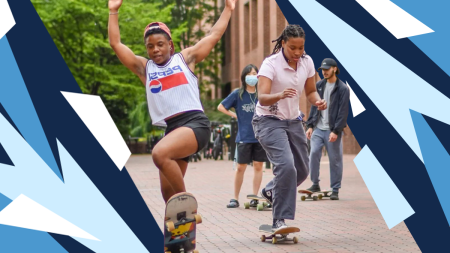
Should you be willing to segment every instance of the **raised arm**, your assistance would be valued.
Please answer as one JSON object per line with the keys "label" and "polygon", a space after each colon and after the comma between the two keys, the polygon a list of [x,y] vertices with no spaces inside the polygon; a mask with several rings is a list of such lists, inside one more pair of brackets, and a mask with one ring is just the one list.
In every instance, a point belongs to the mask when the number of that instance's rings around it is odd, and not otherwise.
{"label": "raised arm", "polygon": [[193,46],[185,49],[181,52],[191,70],[194,72],[195,64],[200,62],[206,58],[221,38],[226,30],[232,13],[235,8],[236,0],[226,0],[226,5],[219,19],[211,29],[208,35],[202,39],[197,43]]}
{"label": "raised arm", "polygon": [[109,0],[109,6],[110,12],[108,30],[109,37],[109,41],[110,45],[115,52],[121,62],[129,69],[138,76],[145,85],[146,78],[145,75],[145,67],[148,60],[143,57],[137,56],[133,53],[131,49],[121,43],[120,37],[120,33],[118,19],[118,13],[121,6],[123,0]]}

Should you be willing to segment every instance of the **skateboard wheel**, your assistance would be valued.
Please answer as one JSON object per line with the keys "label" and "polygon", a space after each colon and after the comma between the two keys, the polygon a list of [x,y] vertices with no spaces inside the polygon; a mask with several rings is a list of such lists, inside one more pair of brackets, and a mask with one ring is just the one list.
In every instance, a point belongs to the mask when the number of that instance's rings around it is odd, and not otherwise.
{"label": "skateboard wheel", "polygon": [[323,196],[322,194],[319,194],[318,197],[320,200],[324,197]]}
{"label": "skateboard wheel", "polygon": [[317,196],[313,196],[313,200],[316,201],[317,201],[318,197]]}
{"label": "skateboard wheel", "polygon": [[244,204],[244,208],[247,209],[251,208],[250,207],[250,203],[249,202],[245,202]]}
{"label": "skateboard wheel", "polygon": [[264,208],[268,206],[268,203],[267,202],[263,202],[262,204]]}
{"label": "skateboard wheel", "polygon": [[306,196],[301,196],[301,200],[304,201],[306,200]]}
{"label": "skateboard wheel", "polygon": [[257,207],[257,211],[262,211],[264,208],[263,204],[258,204]]}
{"label": "skateboard wheel", "polygon": [[277,238],[274,236],[272,239],[272,244],[276,244],[277,242]]}
{"label": "skateboard wheel", "polygon": [[194,250],[193,253],[199,253],[199,251],[198,250]]}
{"label": "skateboard wheel", "polygon": [[171,231],[175,230],[175,226],[173,222],[174,221],[170,221],[166,223],[167,229],[169,232],[173,232]]}
{"label": "skateboard wheel", "polygon": [[202,222],[202,217],[199,215],[197,214],[194,216],[197,224],[201,224]]}
{"label": "skateboard wheel", "polygon": [[298,238],[297,237],[293,237],[293,243],[296,244],[298,243]]}
{"label": "skateboard wheel", "polygon": [[264,235],[263,234],[260,238],[262,242],[265,242],[266,240],[266,236]]}

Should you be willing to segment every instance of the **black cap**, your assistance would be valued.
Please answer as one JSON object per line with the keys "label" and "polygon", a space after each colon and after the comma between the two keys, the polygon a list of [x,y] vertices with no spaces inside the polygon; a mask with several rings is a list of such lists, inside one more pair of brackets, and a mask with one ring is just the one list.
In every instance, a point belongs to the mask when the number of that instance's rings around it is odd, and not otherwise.
{"label": "black cap", "polygon": [[[327,58],[323,60],[321,65],[319,69],[319,70],[322,69],[326,69],[326,70],[331,68],[332,67],[337,67],[337,64],[335,60],[330,58]],[[339,69],[337,69],[336,74],[339,74]]]}

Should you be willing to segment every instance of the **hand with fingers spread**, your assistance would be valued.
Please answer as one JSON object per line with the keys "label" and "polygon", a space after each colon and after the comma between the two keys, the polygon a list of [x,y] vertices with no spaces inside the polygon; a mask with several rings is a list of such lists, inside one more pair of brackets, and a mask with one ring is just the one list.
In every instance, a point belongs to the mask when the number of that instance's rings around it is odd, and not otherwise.
{"label": "hand with fingers spread", "polygon": [[327,109],[327,102],[323,99],[316,101],[315,105],[318,107],[318,110],[323,110]]}
{"label": "hand with fingers spread", "polygon": [[297,90],[296,90],[292,88],[287,88],[282,91],[284,92],[280,92],[279,95],[280,100],[286,98],[291,98],[297,95]]}

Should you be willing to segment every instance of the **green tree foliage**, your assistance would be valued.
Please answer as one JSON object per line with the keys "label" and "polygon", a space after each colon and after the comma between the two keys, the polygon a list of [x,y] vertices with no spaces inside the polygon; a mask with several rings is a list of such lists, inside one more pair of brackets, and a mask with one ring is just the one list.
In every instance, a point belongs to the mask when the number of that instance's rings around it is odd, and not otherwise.
{"label": "green tree foliage", "polygon": [[[145,102],[145,89],[139,79],[134,74],[121,64],[108,42],[108,22],[109,16],[108,1],[102,0],[32,0],[33,4],[57,47],[84,94],[100,95],[113,119],[123,136],[126,136],[139,128],[148,131],[145,125],[134,125],[140,124],[147,118],[146,124],[150,125],[147,109],[144,110],[146,114],[140,114],[133,111],[142,109]],[[121,39],[123,43],[132,49],[135,54],[147,57],[143,39],[143,32],[146,25],[153,21],[171,22],[171,12],[173,5],[161,7],[156,3],[151,3],[140,0],[127,0],[120,9],[120,17]],[[181,34],[186,27],[182,25],[172,29],[174,34]],[[136,115],[142,115],[143,119],[135,120]],[[177,46],[179,36],[173,36]]]}
{"label": "green tree foliage", "polygon": [[[119,130],[124,137],[130,135],[139,137],[144,136],[153,130],[148,112],[145,94],[145,89],[138,77],[121,64],[108,42],[108,25],[109,13],[108,0],[31,0],[66,63],[84,94],[99,95],[103,101]],[[184,48],[191,46],[205,36],[205,32],[201,24],[209,23],[213,25],[218,18],[217,0],[210,1],[202,0],[126,0],[120,9],[119,20],[122,42],[126,45],[137,55],[148,57],[146,53],[143,38],[143,32],[146,25],[151,22],[156,21],[165,22],[170,28],[177,53]],[[220,83],[220,75],[219,71],[221,52],[219,43],[209,57],[196,67],[196,73],[199,78],[199,84],[202,92],[206,84],[212,83],[216,85]]]}
{"label": "green tree foliage", "polygon": [[[219,8],[219,0],[153,0],[154,3],[163,2],[162,6],[174,4],[172,11],[173,18],[169,24],[169,27],[176,27],[180,24],[186,24],[186,28],[180,35],[180,39],[177,45],[181,48],[186,48],[192,46],[201,39],[206,36],[209,29],[219,18],[221,11]],[[218,88],[221,83],[221,74],[219,66],[221,65],[222,55],[221,40],[219,42],[206,59],[196,65],[195,73],[199,79],[199,86],[204,100],[206,97],[204,91],[208,89],[208,85],[213,84],[217,93]]]}

